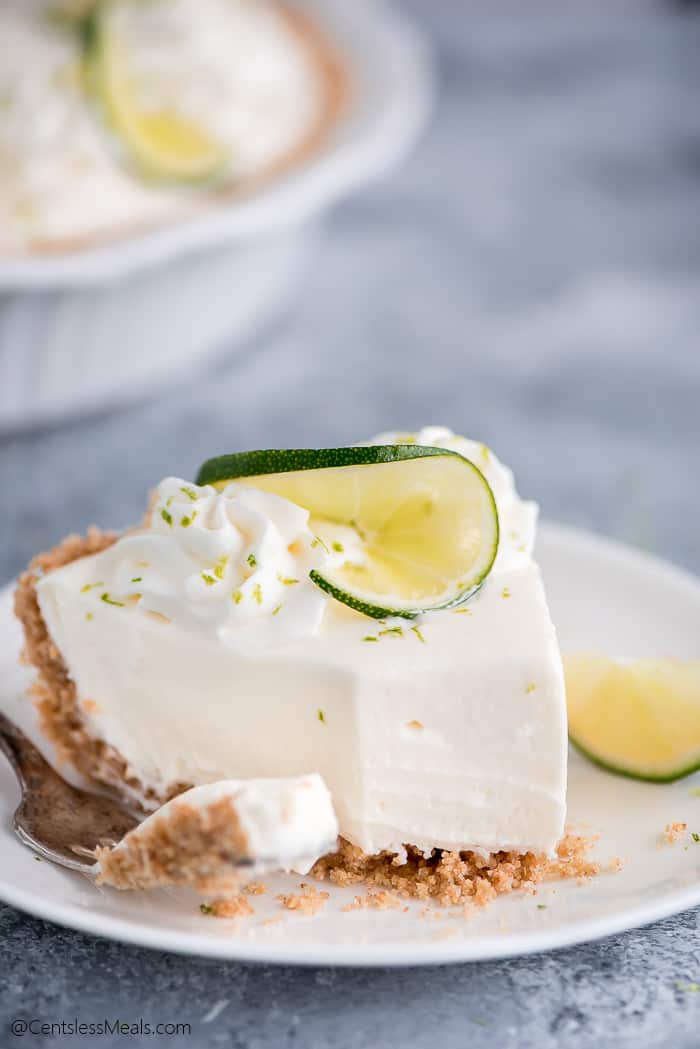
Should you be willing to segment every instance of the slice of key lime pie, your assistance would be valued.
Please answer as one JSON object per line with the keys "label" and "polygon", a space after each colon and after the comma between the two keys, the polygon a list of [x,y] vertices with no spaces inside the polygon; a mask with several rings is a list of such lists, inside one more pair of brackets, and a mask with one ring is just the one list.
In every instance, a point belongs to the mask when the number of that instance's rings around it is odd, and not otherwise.
{"label": "slice of key lime pie", "polygon": [[510,471],[483,445],[434,426],[413,434],[383,434],[368,444],[342,449],[249,452],[205,462],[195,483],[171,477],[161,481],[143,526],[118,537],[93,531],[35,559],[18,587],[17,612],[25,625],[27,658],[39,668],[38,701],[44,731],[87,778],[118,791],[148,810],[188,787],[229,779],[320,774],[329,788],[343,839],[367,853],[438,850],[553,854],[564,828],[566,773],[566,709],[561,659],[533,549],[538,508],[518,498]]}

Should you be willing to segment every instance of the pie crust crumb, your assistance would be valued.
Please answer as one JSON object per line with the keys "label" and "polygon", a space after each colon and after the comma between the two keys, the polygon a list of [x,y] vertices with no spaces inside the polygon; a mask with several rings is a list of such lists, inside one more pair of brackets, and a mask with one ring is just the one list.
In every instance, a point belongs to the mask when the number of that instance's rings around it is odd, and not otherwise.
{"label": "pie crust crumb", "polygon": [[200,911],[204,914],[219,918],[228,919],[250,916],[254,914],[254,909],[244,895],[237,895],[231,897],[214,899],[213,901],[200,905]]}
{"label": "pie crust crumb", "polygon": [[249,895],[264,895],[267,891],[267,886],[261,882],[252,881],[243,886],[243,892]]}
{"label": "pie crust crumb", "polygon": [[300,885],[301,893],[278,894],[277,898],[286,910],[298,911],[307,916],[313,916],[324,907],[330,895],[327,891],[322,891],[307,883],[302,882]]}
{"label": "pie crust crumb", "polygon": [[[600,872],[600,865],[587,857],[596,839],[568,832],[558,845],[555,858],[533,853],[498,852],[486,857],[470,851],[460,853],[435,850],[428,858],[410,845],[406,846],[406,862],[397,862],[396,854],[385,852],[370,856],[341,838],[338,850],[321,858],[312,869],[312,877],[342,886],[365,884],[372,888],[367,897],[356,897],[356,903],[344,908],[351,911],[365,906],[382,909],[393,906],[389,899],[404,897],[435,901],[443,906],[462,906],[469,913],[491,902],[499,896],[523,889],[531,890],[539,883],[557,878],[577,879],[586,881]],[[390,890],[383,895],[384,905],[379,902],[377,890]]]}
{"label": "pie crust crumb", "polygon": [[687,823],[683,822],[673,822],[667,824],[664,831],[664,838],[667,843],[672,844],[676,843],[682,840],[687,830]]}
{"label": "pie crust crumb", "polygon": [[357,910],[368,909],[379,910],[398,909],[407,910],[402,905],[401,898],[394,893],[384,890],[367,893],[369,894],[355,896],[354,900],[340,909],[344,912],[348,912]]}

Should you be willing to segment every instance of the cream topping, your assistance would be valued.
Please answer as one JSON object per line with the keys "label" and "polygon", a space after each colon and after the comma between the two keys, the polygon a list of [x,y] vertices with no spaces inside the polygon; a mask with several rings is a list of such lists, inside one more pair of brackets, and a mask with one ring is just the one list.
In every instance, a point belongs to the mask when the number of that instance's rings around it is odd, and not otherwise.
{"label": "cream topping", "polygon": [[160,483],[148,526],[125,536],[95,560],[96,580],[81,584],[80,595],[87,607],[100,602],[119,606],[126,615],[147,616],[188,633],[215,639],[230,647],[277,646],[318,631],[328,597],[308,578],[312,568],[322,568],[328,558],[325,549],[309,528],[309,512],[276,495],[231,483],[222,492],[211,486],[200,487],[171,476]]}
{"label": "cream topping", "polygon": [[[320,539],[310,528],[308,511],[283,498],[233,482],[221,490],[171,477],[161,481],[147,527],[126,534],[115,545],[93,559],[91,574],[85,579],[86,565],[70,569],[81,578],[75,582],[88,613],[101,602],[119,607],[126,615],[144,616],[193,635],[208,638],[241,650],[278,648],[297,639],[317,634],[330,601],[332,615],[357,615],[342,609],[309,579],[310,572],[348,561],[361,564],[366,553],[354,528],[322,522]],[[455,435],[444,427],[427,427],[414,434],[384,433],[372,439],[371,444],[411,442],[456,450],[479,466],[493,489],[498,508],[501,534],[499,550],[492,574],[527,563],[532,554],[537,516],[537,505],[519,500],[511,473],[484,444]],[[422,616],[421,623],[448,613],[437,611]],[[372,622],[359,617],[367,627]]]}

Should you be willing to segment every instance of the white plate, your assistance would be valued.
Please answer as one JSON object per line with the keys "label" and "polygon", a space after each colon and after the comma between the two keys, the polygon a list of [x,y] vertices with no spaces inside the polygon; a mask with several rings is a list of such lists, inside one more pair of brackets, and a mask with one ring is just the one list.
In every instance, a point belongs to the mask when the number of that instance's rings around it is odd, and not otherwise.
{"label": "white plate", "polygon": [[[11,815],[19,795],[8,766],[0,763],[0,898],[36,916],[91,933],[146,946],[220,958],[281,963],[378,966],[433,964],[510,956],[571,945],[642,925],[700,903],[700,844],[662,844],[663,829],[668,822],[687,821],[690,831],[700,831],[700,798],[690,792],[699,779],[664,786],[640,784],[606,774],[572,754],[568,803],[570,824],[601,836],[595,853],[604,863],[617,856],[625,861],[621,873],[605,873],[584,886],[559,881],[540,888],[539,896],[518,895],[502,898],[471,920],[421,916],[422,904],[411,903],[409,912],[340,911],[359,890],[330,889],[332,899],[313,919],[282,910],[273,893],[293,890],[299,879],[280,875],[267,879],[269,894],[252,899],[256,914],[237,923],[200,916],[194,897],[180,891],[137,894],[95,889],[87,879],[35,859],[11,832]],[[700,583],[669,565],[616,544],[560,527],[544,526],[538,548],[554,618],[564,650],[593,648],[625,656],[655,655],[697,659],[700,633]],[[0,705],[14,715],[28,676],[15,667],[20,634],[10,615],[10,598],[7,590],[0,599]]]}

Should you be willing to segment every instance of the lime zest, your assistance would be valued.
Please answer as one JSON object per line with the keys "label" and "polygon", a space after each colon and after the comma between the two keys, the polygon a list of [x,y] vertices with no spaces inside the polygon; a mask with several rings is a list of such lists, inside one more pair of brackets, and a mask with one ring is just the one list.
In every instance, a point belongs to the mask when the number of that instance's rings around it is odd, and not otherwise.
{"label": "lime zest", "polygon": [[103,592],[100,599],[105,603],[112,605],[116,607],[124,607],[124,603],[113,599],[111,597],[108,592]]}

